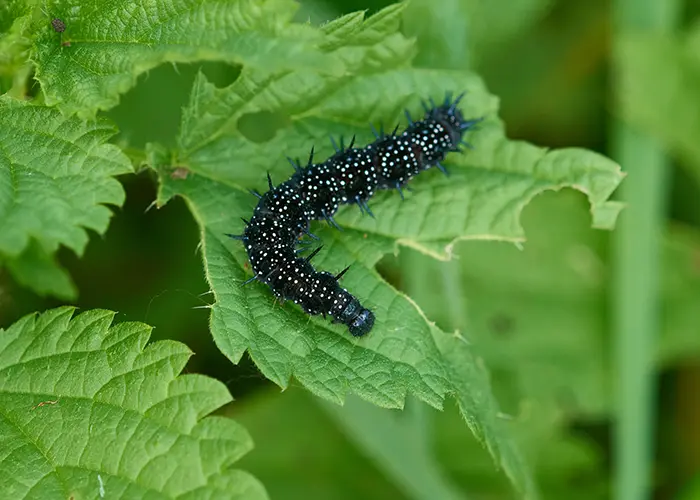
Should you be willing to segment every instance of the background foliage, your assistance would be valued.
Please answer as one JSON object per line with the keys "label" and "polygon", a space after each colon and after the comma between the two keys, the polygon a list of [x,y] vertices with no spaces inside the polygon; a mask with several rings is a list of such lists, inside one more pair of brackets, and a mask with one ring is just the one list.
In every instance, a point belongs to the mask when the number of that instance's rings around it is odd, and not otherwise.
{"label": "background foliage", "polygon": [[[670,158],[667,206],[663,207],[663,244],[659,255],[661,324],[655,345],[656,386],[653,491],[658,498],[700,498],[700,435],[697,430],[700,338],[700,169],[698,95],[700,2],[687,0],[676,30],[660,34],[638,33],[614,43],[611,1],[491,0],[414,1],[362,24],[362,16],[350,16],[319,31],[313,27],[357,10],[378,12],[390,2],[302,1],[299,11],[289,2],[176,2],[189,16],[162,16],[136,8],[129,2],[105,12],[103,2],[49,3],[38,9],[30,2],[13,0],[0,7],[0,92],[8,94],[0,119],[0,141],[15,142],[17,127],[49,139],[23,134],[12,159],[24,167],[27,198],[17,200],[23,220],[6,219],[0,237],[0,327],[7,328],[22,316],[71,301],[82,309],[107,308],[117,312],[117,321],[142,321],[154,326],[153,340],[181,340],[195,352],[185,370],[217,377],[239,401],[221,410],[248,430],[256,447],[235,465],[253,473],[273,498],[511,498],[514,494],[508,480],[469,431],[450,399],[441,413],[410,396],[403,411],[380,409],[303,370],[307,362],[260,343],[259,331],[242,331],[237,319],[219,307],[210,326],[210,283],[217,299],[237,292],[226,277],[245,277],[241,249],[220,238],[253,203],[223,186],[262,187],[266,168],[280,181],[290,170],[268,152],[304,156],[312,143],[328,154],[327,133],[355,133],[368,140],[367,120],[397,118],[403,105],[418,111],[421,94],[433,95],[453,82],[469,86],[468,107],[475,114],[499,110],[509,138],[555,147],[580,147],[612,155],[612,119],[620,119],[662,146]],[[396,294],[379,277],[410,297],[436,325],[431,327],[407,302],[393,315],[409,318],[411,335],[440,345],[443,332],[461,331],[480,370],[487,367],[491,378],[460,393],[491,387],[501,408],[476,405],[477,428],[490,420],[507,444],[496,453],[521,488],[530,488],[518,461],[524,455],[545,498],[606,498],[612,495],[611,423],[624,396],[614,389],[618,368],[612,358],[615,295],[630,292],[611,285],[618,265],[612,234],[590,225],[611,226],[618,207],[590,212],[590,202],[600,208],[619,180],[604,173],[597,181],[575,176],[576,161],[606,165],[602,157],[572,149],[553,152],[575,166],[566,179],[547,178],[508,195],[523,202],[537,195],[522,212],[485,226],[485,233],[509,241],[528,236],[521,249],[505,241],[458,241],[484,227],[441,225],[466,210],[476,196],[478,209],[505,202],[480,191],[484,178],[472,178],[477,165],[497,176],[530,174],[544,150],[505,140],[502,123],[494,116],[473,137],[477,150],[453,161],[451,181],[429,176],[402,205],[395,193],[373,200],[378,223],[346,210],[340,218],[354,236],[321,235],[329,244],[318,266],[331,269],[356,260],[347,286],[369,290],[378,303]],[[411,225],[389,214],[433,214],[435,234],[411,233]],[[382,396],[358,384],[350,388],[382,406],[402,406],[406,388]],[[51,107],[18,116],[16,97],[27,97]],[[316,346],[338,334],[314,320],[311,327]],[[492,154],[502,146],[517,150],[511,170]],[[276,311],[264,329],[285,328],[290,309]],[[591,198],[571,189],[536,195],[544,188],[583,184]],[[72,21],[63,35],[49,29],[52,16]],[[230,463],[250,448],[249,438],[240,434]],[[218,388],[207,391],[218,394],[198,418],[227,401]],[[303,387],[332,400],[347,400],[343,409],[308,394]],[[65,41],[74,49],[73,64],[60,57]],[[97,194],[86,207],[78,204],[80,190]],[[453,262],[435,260],[454,241]],[[437,406],[443,395],[460,389],[445,385],[439,398],[421,397]],[[50,401],[59,384],[34,391]],[[97,201],[119,205],[112,220]],[[182,163],[189,167],[186,180],[172,174]],[[3,407],[17,388],[3,385]],[[262,288],[245,299],[267,300]],[[51,169],[50,186],[36,175]],[[466,74],[465,70],[478,71],[486,85]],[[521,452],[508,451],[513,435]],[[395,238],[407,244],[394,254]],[[168,344],[184,361],[187,352]],[[268,378],[288,388],[282,394]],[[38,70],[24,64],[30,54]],[[347,68],[358,78],[347,82]]]}

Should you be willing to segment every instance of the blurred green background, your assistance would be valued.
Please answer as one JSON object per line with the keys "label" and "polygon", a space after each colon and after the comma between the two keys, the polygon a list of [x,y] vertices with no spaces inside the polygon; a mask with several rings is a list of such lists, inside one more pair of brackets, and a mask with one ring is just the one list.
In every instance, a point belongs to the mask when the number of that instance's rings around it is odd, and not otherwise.
{"label": "blurred green background", "polygon": [[[387,280],[410,295],[442,329],[459,329],[474,345],[491,372],[501,406],[533,467],[545,498],[638,498],[613,478],[621,466],[615,443],[614,423],[640,425],[654,452],[645,458],[645,440],[638,444],[641,463],[650,463],[649,476],[630,480],[650,484],[653,499],[700,499],[700,275],[700,0],[632,2],[601,0],[415,0],[406,13],[404,30],[419,38],[418,66],[471,68],[481,74],[491,91],[499,96],[510,137],[553,147],[574,146],[589,148],[614,157],[630,175],[642,179],[649,172],[625,163],[625,148],[659,155],[663,181],[651,183],[656,197],[651,219],[633,205],[623,217],[657,220],[646,240],[591,229],[585,196],[568,190],[539,196],[522,214],[528,240],[522,249],[500,242],[466,242],[458,244],[453,262],[436,262],[407,248],[381,262],[380,269]],[[265,484],[273,498],[333,499],[356,498],[514,498],[507,480],[471,436],[452,406],[441,414],[411,401],[404,412],[382,411],[351,398],[346,409],[330,408],[294,385],[284,393],[263,378],[248,359],[234,367],[216,350],[208,331],[207,289],[198,252],[198,229],[183,203],[176,199],[160,210],[152,208],[156,184],[148,171],[122,179],[127,192],[126,205],[117,211],[105,238],[93,237],[82,259],[64,251],[59,257],[77,283],[79,308],[108,308],[119,312],[118,319],[143,321],[155,326],[153,339],[180,339],[196,352],[187,370],[207,374],[224,381],[237,401],[225,410],[250,430],[257,447],[241,463]],[[173,146],[181,112],[196,72],[201,68],[219,86],[234,81],[239,69],[216,64],[164,66],[150,72],[108,114],[122,130],[115,142],[138,149],[152,140]],[[0,276],[0,325],[7,325],[27,313],[59,304],[18,287],[4,271]],[[391,3],[385,0],[303,1],[297,19],[317,24],[355,10],[375,11]],[[649,322],[650,338],[639,332],[639,345],[618,338],[620,308],[643,318],[649,310],[635,310],[635,292],[647,293],[659,322]],[[617,386],[620,374],[642,357],[648,344],[654,369],[651,379],[629,393]],[[637,388],[651,405],[649,415],[625,416],[618,408],[635,408]],[[653,13],[673,7],[673,19],[657,30]],[[634,290],[635,279],[649,276],[651,290]],[[636,134],[629,145],[617,128],[626,126]],[[625,21],[625,15],[644,17],[644,8],[652,22]],[[659,252],[644,253],[644,246],[657,243]],[[263,134],[267,123],[250,123]]]}

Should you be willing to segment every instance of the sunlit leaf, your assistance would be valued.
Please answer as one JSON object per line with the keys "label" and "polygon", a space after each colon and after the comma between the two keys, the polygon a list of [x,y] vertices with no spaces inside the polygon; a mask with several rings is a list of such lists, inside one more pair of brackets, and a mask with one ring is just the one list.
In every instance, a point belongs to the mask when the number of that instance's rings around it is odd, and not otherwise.
{"label": "sunlit leaf", "polygon": [[249,474],[229,467],[253,447],[246,431],[232,420],[223,417],[206,416],[232,399],[222,383],[200,375],[180,373],[191,353],[183,344],[163,340],[146,346],[152,328],[142,323],[111,324],[116,313],[94,309],[73,317],[74,309],[67,307],[25,317],[0,333],[0,440],[3,452],[0,458],[0,490],[6,498],[64,499],[69,498],[216,498],[264,499],[266,495],[261,485]]}

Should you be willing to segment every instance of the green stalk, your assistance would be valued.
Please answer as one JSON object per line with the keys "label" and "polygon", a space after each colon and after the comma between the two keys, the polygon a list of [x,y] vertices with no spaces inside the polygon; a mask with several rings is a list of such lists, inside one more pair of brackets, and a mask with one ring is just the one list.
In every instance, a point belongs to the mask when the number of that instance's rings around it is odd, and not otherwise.
{"label": "green stalk", "polygon": [[[614,240],[613,306],[615,345],[614,359],[617,371],[616,398],[617,403],[614,441],[615,459],[615,498],[619,500],[642,500],[651,497],[651,487],[654,429],[655,379],[653,357],[659,325],[659,308],[660,245],[665,223],[665,204],[669,163],[662,150],[648,138],[637,133],[621,123],[614,123],[613,142],[614,155],[629,175],[622,187],[623,199],[629,205],[622,215]],[[614,50],[620,51],[624,40],[631,35],[664,33],[671,30],[680,11],[680,0],[615,0]],[[616,81],[617,92],[621,88]]]}

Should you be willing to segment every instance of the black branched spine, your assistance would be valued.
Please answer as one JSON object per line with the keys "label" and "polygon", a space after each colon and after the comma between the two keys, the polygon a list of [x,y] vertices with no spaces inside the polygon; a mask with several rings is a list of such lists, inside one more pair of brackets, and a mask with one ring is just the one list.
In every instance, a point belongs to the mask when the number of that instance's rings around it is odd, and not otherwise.
{"label": "black branched spine", "polygon": [[415,121],[406,113],[409,125],[400,135],[396,129],[390,134],[375,131],[376,141],[363,148],[354,148],[354,136],[347,148],[341,139],[334,155],[322,163],[313,163],[313,148],[305,166],[298,160],[288,159],[296,171],[289,180],[275,187],[268,174],[269,191],[262,195],[252,192],[259,200],[251,219],[246,224],[243,235],[229,235],[243,241],[255,276],[248,281],[256,280],[266,283],[278,298],[296,302],[310,315],[329,315],[337,322],[345,324],[353,336],[363,336],[372,329],[375,319],[374,314],[337,283],[348,268],[337,275],[315,270],[309,261],[319,252],[320,246],[306,258],[298,256],[297,245],[309,242],[301,239],[305,235],[317,239],[309,230],[310,220],[323,220],[340,229],[333,217],[341,204],[356,203],[362,211],[374,216],[367,202],[378,189],[398,189],[403,198],[402,187],[415,175],[434,166],[448,174],[440,163],[450,151],[460,151],[460,145],[470,146],[462,140],[463,134],[481,119],[465,120],[457,106],[463,94],[454,99],[448,95],[442,104],[424,104],[426,112],[423,120]]}

